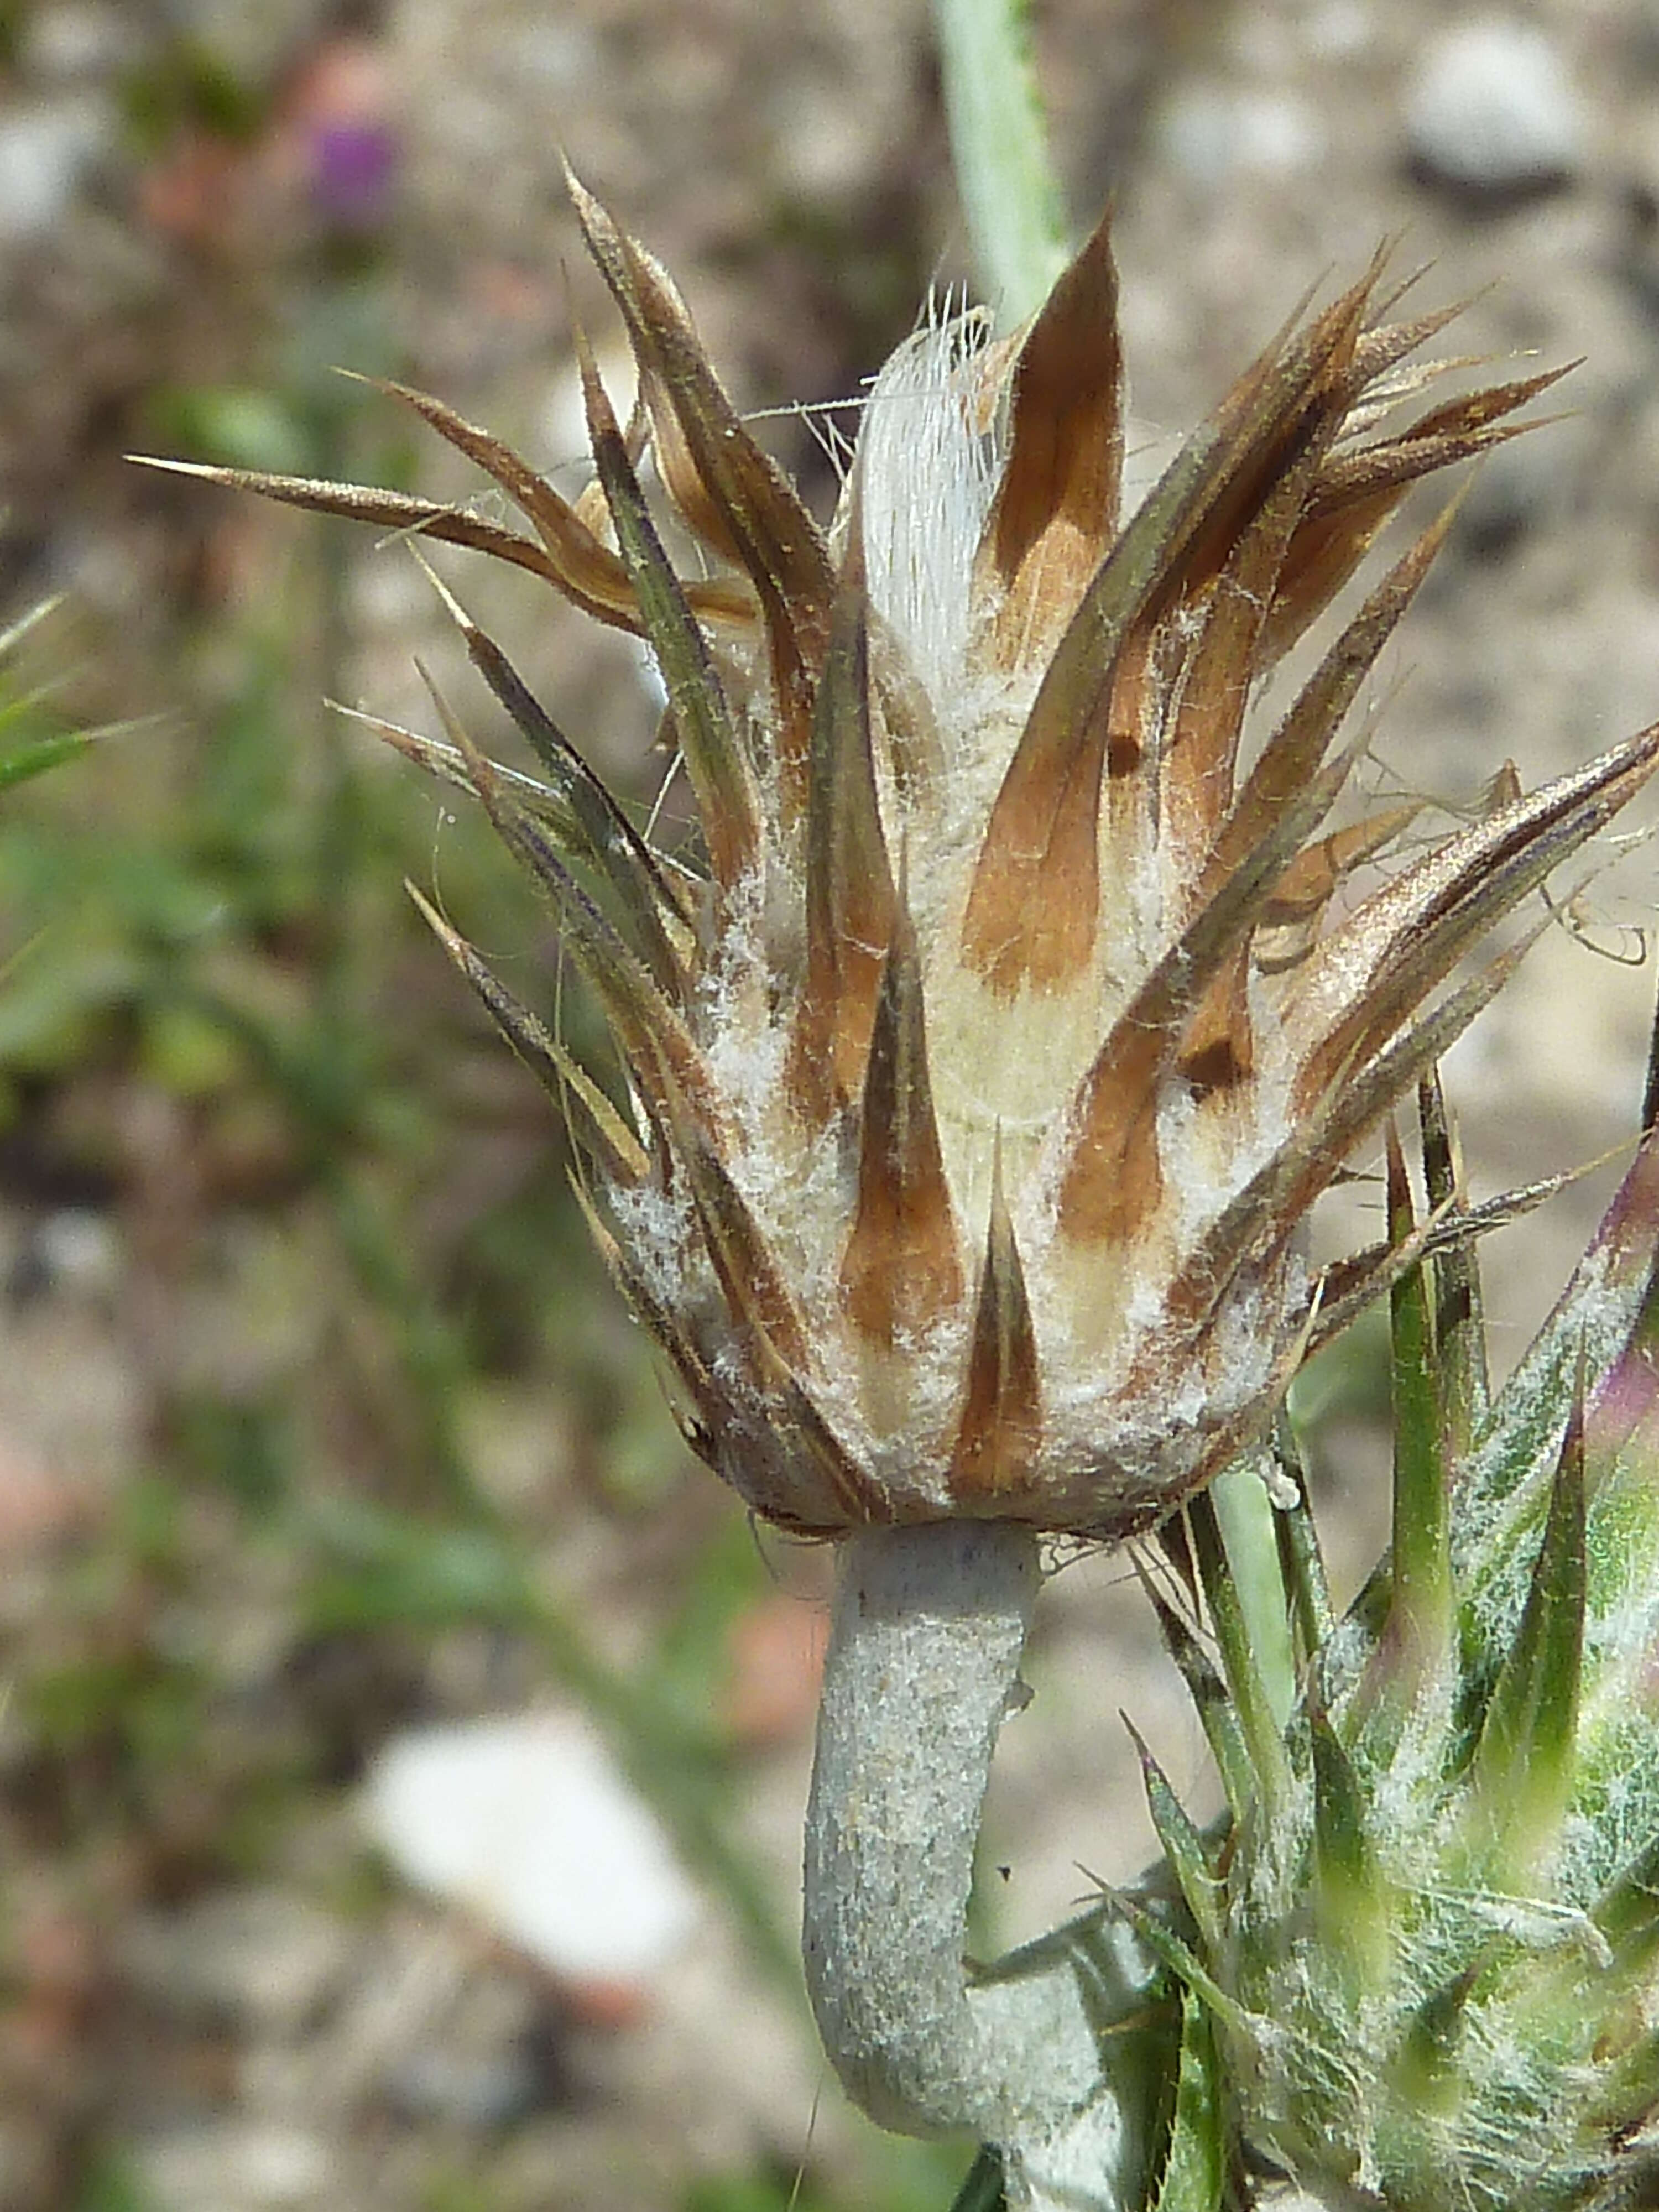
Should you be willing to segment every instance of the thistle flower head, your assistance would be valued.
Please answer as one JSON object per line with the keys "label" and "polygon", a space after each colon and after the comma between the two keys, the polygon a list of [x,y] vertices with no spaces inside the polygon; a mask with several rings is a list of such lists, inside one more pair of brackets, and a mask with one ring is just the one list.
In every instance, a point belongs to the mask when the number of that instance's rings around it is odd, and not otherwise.
{"label": "thistle flower head", "polygon": [[[1361,897],[1347,879],[1399,840],[1415,809],[1394,806],[1334,825],[1360,747],[1343,721],[1446,532],[1448,512],[1394,563],[1273,718],[1246,731],[1262,682],[1343,587],[1411,484],[1513,434],[1510,415],[1553,380],[1536,374],[1453,398],[1389,428],[1437,373],[1413,359],[1449,315],[1395,319],[1379,263],[1331,306],[1277,336],[1127,519],[1122,512],[1124,406],[1113,263],[1103,228],[1085,244],[1029,329],[1000,340],[973,314],[934,319],[874,380],[836,517],[824,532],[731,406],[672,283],[653,258],[574,185],[584,236],[628,326],[641,401],[624,426],[581,352],[597,481],[574,504],[500,443],[422,394],[399,394],[491,475],[534,532],[367,489],[216,474],[283,498],[474,546],[538,573],[594,618],[649,641],[701,824],[693,865],[653,850],[483,635],[459,616],[474,663],[540,758],[535,783],[486,763],[444,706],[445,744],[395,732],[405,750],[472,789],[550,896],[614,1031],[629,1093],[619,1104],[437,923],[509,1035],[563,1098],[588,1158],[594,1227],[620,1282],[679,1374],[695,1445],[764,1517],[816,1534],[962,1514],[1115,1539],[1158,1520],[1261,1428],[1301,1353],[1401,1264],[1382,1249],[1316,1283],[1297,1255],[1299,1228],[1355,1145],[1503,981],[1516,948],[1460,976],[1475,942],[1620,807],[1659,759],[1659,732],[1437,838]],[[647,444],[665,500],[641,488]]]}

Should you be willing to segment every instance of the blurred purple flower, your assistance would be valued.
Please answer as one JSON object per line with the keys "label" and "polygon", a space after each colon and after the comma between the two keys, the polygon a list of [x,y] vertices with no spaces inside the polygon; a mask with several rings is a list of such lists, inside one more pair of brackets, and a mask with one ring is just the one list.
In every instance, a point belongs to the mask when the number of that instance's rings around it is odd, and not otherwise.
{"label": "blurred purple flower", "polygon": [[329,121],[314,131],[312,148],[313,197],[319,213],[329,228],[361,234],[381,228],[389,217],[395,192],[399,151],[393,132],[386,125],[372,121]]}

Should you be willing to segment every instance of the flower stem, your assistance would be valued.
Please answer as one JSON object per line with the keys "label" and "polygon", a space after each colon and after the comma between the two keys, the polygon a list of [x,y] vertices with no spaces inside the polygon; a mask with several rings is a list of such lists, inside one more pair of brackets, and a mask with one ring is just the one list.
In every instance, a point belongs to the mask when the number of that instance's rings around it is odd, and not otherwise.
{"label": "flower stem", "polygon": [[1015,327],[1040,306],[1068,258],[1063,199],[1048,150],[1045,120],[1032,73],[1023,0],[934,0],[953,163],[979,276],[1005,329]]}
{"label": "flower stem", "polygon": [[1041,1577],[1036,1538],[1017,1523],[959,1522],[864,1532],[842,1545],[806,1830],[804,1948],[809,1990],[826,2049],[849,2095],[884,2126],[915,2136],[969,2130],[1003,2148],[1010,2204],[1086,2203],[1102,2212],[1142,2200],[1146,2151],[1141,2119],[1157,2101],[1143,2094],[1151,1964],[1123,1928],[1096,1916],[983,1971],[963,1960],[967,1915],[984,1796],[1000,1722],[1018,1694],[1018,1670]]}

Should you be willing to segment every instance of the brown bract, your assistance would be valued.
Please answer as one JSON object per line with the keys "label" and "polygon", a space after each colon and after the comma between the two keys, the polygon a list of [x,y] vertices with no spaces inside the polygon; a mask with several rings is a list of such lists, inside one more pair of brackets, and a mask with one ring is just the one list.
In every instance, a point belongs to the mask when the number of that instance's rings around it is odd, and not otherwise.
{"label": "brown bract", "polygon": [[[1115,1540],[1153,1523],[1258,1435],[1312,1335],[1383,1287],[1403,1256],[1384,1247],[1316,1281],[1297,1257],[1305,1214],[1352,1152],[1501,985],[1525,945],[1468,963],[1479,942],[1623,806],[1659,762],[1659,726],[1533,795],[1501,788],[1479,818],[1436,836],[1418,804],[1356,809],[1351,793],[1365,738],[1338,735],[1450,526],[1450,506],[1390,566],[1261,731],[1250,725],[1266,678],[1340,593],[1413,483],[1516,434],[1512,416],[1559,372],[1480,386],[1394,424],[1444,367],[1413,358],[1455,310],[1395,320],[1377,262],[1331,306],[1279,333],[1127,518],[1121,514],[1124,416],[1116,278],[1103,224],[1027,331],[993,345],[973,315],[927,325],[873,383],[837,517],[823,531],[725,396],[677,289],[650,256],[573,183],[583,235],[621,311],[639,368],[642,407],[624,433],[579,341],[598,487],[570,503],[528,465],[432,398],[385,386],[483,468],[524,517],[529,534],[404,495],[227,471],[195,471],[290,502],[476,548],[535,571],[587,613],[649,640],[702,824],[700,854],[657,854],[483,635],[455,608],[476,667],[538,761],[535,779],[489,764],[441,700],[444,739],[385,732],[435,773],[470,787],[548,893],[611,1025],[626,1085],[615,1097],[505,992],[456,933],[428,916],[502,1029],[559,1098],[583,1158],[582,1196],[616,1278],[675,1369],[690,1439],[763,1516],[813,1534],[968,1514]],[[641,484],[647,441],[666,500]]]}

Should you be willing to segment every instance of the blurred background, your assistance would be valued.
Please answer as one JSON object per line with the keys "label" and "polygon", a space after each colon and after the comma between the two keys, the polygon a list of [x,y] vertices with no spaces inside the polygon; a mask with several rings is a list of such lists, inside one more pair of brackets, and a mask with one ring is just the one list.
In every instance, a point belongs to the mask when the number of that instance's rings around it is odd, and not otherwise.
{"label": "blurred background", "polygon": [[[580,486],[572,299],[620,392],[626,365],[559,189],[558,149],[676,273],[733,392],[826,513],[836,488],[822,437],[937,287],[966,274],[927,7],[902,0],[0,0],[0,626],[63,594],[0,668],[0,735],[141,721],[0,805],[0,2202],[11,2212],[730,2212],[944,2207],[972,2150],[882,2142],[823,2078],[792,1964],[824,1557],[758,1534],[679,1444],[646,1351],[586,1247],[556,1115],[457,985],[401,889],[416,880],[580,1046],[592,1027],[538,906],[480,826],[325,701],[430,727],[418,653],[490,747],[517,758],[403,547],[125,464],[131,450],[386,483],[493,507],[460,462],[337,365],[421,385]],[[1377,686],[1372,785],[1469,807],[1507,761],[1530,787],[1659,714],[1659,4],[1559,0],[1473,17],[1427,0],[1034,0],[1035,52],[1074,219],[1115,198],[1139,470],[1147,473],[1311,286],[1361,266],[1385,234],[1425,306],[1474,294],[1455,349],[1574,360],[1566,419],[1492,459]],[[1039,1698],[1006,1741],[991,1824],[985,1940],[1030,1934],[1150,1849],[1118,1708],[1130,1711],[1186,1788],[1203,1762],[1123,1562],[1074,1564],[1048,1593],[1030,1668]],[[1634,849],[1595,878],[1447,1070],[1478,1196],[1609,1153],[1634,1127],[1651,992],[1652,850]],[[612,781],[646,799],[662,774],[637,661],[526,579],[447,557],[445,574]],[[1348,1589],[1378,1544],[1381,1368],[1361,1333],[1304,1393],[1323,1525]],[[1617,1161],[1487,1248],[1500,1360],[1512,1359],[1581,1249]],[[1358,1182],[1328,1237],[1377,1233],[1375,1186]]]}

